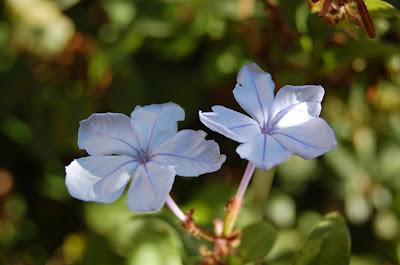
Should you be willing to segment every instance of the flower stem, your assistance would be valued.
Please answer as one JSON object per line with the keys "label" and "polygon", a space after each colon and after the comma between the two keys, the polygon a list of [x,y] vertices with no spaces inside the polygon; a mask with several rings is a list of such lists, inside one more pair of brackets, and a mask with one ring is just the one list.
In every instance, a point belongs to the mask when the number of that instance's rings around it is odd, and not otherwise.
{"label": "flower stem", "polygon": [[184,222],[186,219],[186,215],[184,213],[175,202],[171,196],[169,194],[166,201],[166,204],[174,215],[180,220],[178,221]]}
{"label": "flower stem", "polygon": [[193,219],[193,211],[190,211],[186,214],[183,212],[170,195],[168,195],[166,202],[166,204],[173,214],[178,218],[182,225],[185,230],[190,234],[198,238],[203,239],[207,241],[213,242],[215,238],[213,234],[204,229],[195,223]]}
{"label": "flower stem", "polygon": [[205,240],[210,242],[214,242],[216,238],[215,235],[200,226],[194,222],[193,217],[193,210],[189,212],[188,213],[184,222],[182,222],[182,227],[191,235],[197,238]]}
{"label": "flower stem", "polygon": [[236,195],[236,197],[241,199],[242,200],[245,193],[247,189],[249,183],[255,170],[255,168],[256,166],[250,162],[248,162],[247,166],[244,173],[237,192]]}
{"label": "flower stem", "polygon": [[243,175],[236,195],[229,200],[226,206],[226,212],[224,220],[224,224],[223,235],[228,236],[231,234],[242,205],[243,197],[247,189],[249,183],[256,167],[255,165],[250,162],[248,162],[246,169]]}

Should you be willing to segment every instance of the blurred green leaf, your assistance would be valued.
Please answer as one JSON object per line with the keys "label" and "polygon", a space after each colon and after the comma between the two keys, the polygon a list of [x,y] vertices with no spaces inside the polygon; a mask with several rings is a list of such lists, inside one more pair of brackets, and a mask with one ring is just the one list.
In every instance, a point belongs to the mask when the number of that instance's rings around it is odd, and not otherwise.
{"label": "blurred green leaf", "polygon": [[269,222],[263,221],[258,223],[252,224],[248,226],[243,229],[242,234],[241,244],[239,248],[239,252],[245,261],[252,261],[262,259],[272,248],[277,238],[277,231]]}
{"label": "blurred green leaf", "polygon": [[[380,153],[379,152],[378,160],[377,164],[378,164],[380,175],[378,176],[379,178],[387,181],[388,182],[393,183],[392,181],[394,177],[397,179],[398,172],[400,172],[400,147],[395,145],[389,145],[382,149]],[[397,188],[400,185],[396,185]]]}
{"label": "blurred green leaf", "polygon": [[357,224],[361,224],[366,222],[371,216],[373,212],[373,209],[366,197],[358,191],[352,191],[346,193],[345,204],[345,211],[346,215],[351,222]]}
{"label": "blurred green leaf", "polygon": [[356,153],[359,159],[362,163],[364,167],[373,171],[376,164],[373,162],[376,161],[376,156],[377,142],[375,132],[371,128],[365,127],[359,127],[355,132],[353,136],[353,142]]}
{"label": "blurred green leaf", "polygon": [[90,229],[101,235],[106,236],[110,238],[115,238],[117,235],[117,231],[124,230],[126,226],[125,226],[133,216],[137,216],[135,214],[127,210],[126,206],[125,199],[121,198],[112,204],[107,204],[89,203],[85,205],[85,210],[84,212],[85,220]]}
{"label": "blurred green leaf", "polygon": [[180,239],[180,252],[182,256],[185,265],[193,264],[198,264],[202,259],[198,252],[198,250],[203,242],[194,237],[190,235],[182,228],[181,223],[177,221],[175,216],[168,217],[162,214],[154,216],[155,215],[143,215],[135,218],[135,219],[150,220],[148,221],[154,220],[158,220],[164,223],[170,227],[170,232],[175,236]]}
{"label": "blurred green leaf", "polygon": [[387,15],[400,15],[400,11],[396,9],[393,5],[388,2],[390,1],[376,0],[365,0],[365,3],[367,7],[369,12],[373,14],[376,13]]}
{"label": "blurred green leaf", "polygon": [[298,226],[301,232],[302,232],[305,234],[309,234],[312,230],[313,228],[322,218],[320,214],[316,212],[310,211],[306,211],[298,217]]}
{"label": "blurred green leaf", "polygon": [[143,219],[132,219],[131,222],[139,223],[141,228],[130,238],[132,245],[132,250],[129,256],[126,265],[140,265],[144,264],[149,265],[157,265],[161,264],[168,265],[182,265],[182,258],[180,252],[180,243],[176,235],[172,230],[170,226],[160,219],[148,219],[147,220]]}
{"label": "blurred green leaf", "polygon": [[55,0],[58,5],[63,9],[66,9],[70,8],[80,2],[80,0]]}
{"label": "blurred green leaf", "polygon": [[226,186],[219,182],[211,182],[202,188],[198,188],[196,191],[191,194],[191,198],[188,202],[184,207],[184,209],[196,209],[194,213],[194,217],[196,221],[200,224],[208,224],[219,214],[221,214],[221,209],[223,209],[226,202],[226,198],[229,198],[233,192],[232,190],[232,186]]}
{"label": "blurred green leaf", "polygon": [[359,164],[356,158],[351,150],[343,146],[338,145],[336,149],[326,154],[325,157],[328,163],[338,175],[344,179],[350,180],[356,176],[367,175],[364,170]]}
{"label": "blurred green leaf", "polygon": [[299,193],[305,189],[310,181],[318,175],[317,160],[306,160],[301,158],[297,156],[291,156],[289,159],[278,167],[279,176],[279,180],[282,184],[285,190],[293,194]]}
{"label": "blurred green leaf", "polygon": [[377,235],[379,237],[386,240],[392,240],[398,237],[400,229],[400,224],[398,219],[393,212],[386,210],[382,210],[377,212],[377,214],[374,219],[374,228]]}
{"label": "blurred green leaf", "polygon": [[296,216],[296,203],[288,194],[280,192],[273,192],[267,201],[265,205],[265,214],[273,223],[279,227],[288,227],[292,226],[295,222]]}
{"label": "blurred green leaf", "polygon": [[350,257],[350,237],[348,229],[342,216],[338,213],[330,213],[323,218],[314,228],[300,250],[294,262],[295,265],[348,265]]}
{"label": "blurred green leaf", "polygon": [[303,3],[300,7],[296,9],[295,21],[296,23],[297,30],[301,33],[306,33],[308,29],[308,27],[307,23],[309,14],[310,14],[309,9],[306,3]]}
{"label": "blurred green leaf", "polygon": [[134,2],[130,1],[120,0],[103,0],[102,3],[104,9],[107,13],[109,18],[112,23],[119,27],[123,27],[128,25],[135,18],[136,12],[136,8]]}
{"label": "blurred green leaf", "polygon": [[10,115],[5,117],[1,122],[0,120],[0,131],[7,135],[9,137],[16,142],[21,144],[26,143],[30,141],[32,137],[32,132],[30,127],[23,121],[12,115]]}
{"label": "blurred green leaf", "polygon": [[227,259],[227,261],[228,265],[243,265],[243,259],[242,261],[241,257],[237,256],[229,256]]}
{"label": "blurred green leaf", "polygon": [[304,235],[296,229],[291,228],[289,229],[285,228],[279,230],[278,238],[274,244],[273,248],[264,259],[268,264],[279,265],[287,264],[288,265],[292,265],[292,261],[298,250],[299,246],[302,242],[304,238]]}
{"label": "blurred green leaf", "polygon": [[382,81],[378,83],[377,92],[377,96],[374,102],[377,108],[379,108],[385,110],[391,111],[400,109],[400,99],[399,86],[387,81]]}
{"label": "blurred green leaf", "polygon": [[64,200],[64,199],[69,197],[66,186],[65,185],[65,180],[64,176],[48,174],[43,178],[41,185],[41,189],[43,194],[48,196],[53,199],[58,200]]}
{"label": "blurred green leaf", "polygon": [[350,265],[381,265],[384,263],[384,259],[380,259],[370,254],[364,256],[354,255],[351,258]]}

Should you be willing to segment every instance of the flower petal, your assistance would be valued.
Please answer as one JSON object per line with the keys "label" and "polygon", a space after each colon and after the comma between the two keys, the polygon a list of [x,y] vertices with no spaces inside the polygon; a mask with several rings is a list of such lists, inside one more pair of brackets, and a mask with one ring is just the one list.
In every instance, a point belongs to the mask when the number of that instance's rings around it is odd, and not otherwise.
{"label": "flower petal", "polygon": [[280,127],[286,127],[296,125],[309,120],[320,115],[321,108],[320,104],[324,95],[324,90],[322,86],[309,85],[301,86],[292,86],[288,85],[281,88],[277,94],[270,112],[270,116],[269,127],[279,126]]}
{"label": "flower petal", "polygon": [[185,115],[184,110],[177,104],[170,102],[171,103],[159,104],[155,104],[144,106],[137,106],[131,115],[131,123],[140,146],[143,151],[148,152],[152,150],[159,145],[176,134],[178,127],[177,122],[183,120]]}
{"label": "flower petal", "polygon": [[205,140],[206,133],[200,130],[199,131],[189,130],[181,130],[173,137],[155,149],[151,156],[151,161],[170,166],[175,166],[176,174],[182,176],[197,176],[202,174],[216,171],[220,169],[226,158],[225,155],[221,155],[219,147],[217,143],[211,140]]}
{"label": "flower petal", "polygon": [[125,115],[117,113],[95,113],[88,118],[80,122],[80,127],[78,133],[78,145],[81,149],[85,149],[90,155],[106,155],[117,154],[136,155],[138,147],[135,139],[133,130],[130,124],[130,118]]}
{"label": "flower petal", "polygon": [[332,128],[321,118],[314,118],[314,119],[299,125],[291,127],[279,129],[272,134],[272,137],[278,141],[287,149],[305,159],[310,159],[321,155],[336,147],[337,142]]}
{"label": "flower petal", "polygon": [[86,201],[92,201],[108,203],[115,201],[122,193],[131,176],[135,170],[138,164],[136,160],[128,156],[90,156],[74,160],[71,164],[66,167],[66,185],[71,196],[78,199]]}
{"label": "flower petal", "polygon": [[248,141],[253,138],[261,132],[260,126],[256,121],[245,115],[222,106],[213,106],[212,108],[213,112],[199,112],[199,116],[202,123],[212,130],[217,132],[235,141],[242,143]]}
{"label": "flower petal", "polygon": [[129,189],[128,193],[127,204],[128,208],[134,211],[147,212],[158,211],[163,206],[172,187],[175,175],[175,171],[173,167],[169,166],[164,166],[151,162],[145,164],[141,164],[137,169],[135,173],[134,179]]}
{"label": "flower petal", "polygon": [[260,134],[255,138],[248,142],[239,145],[236,151],[242,159],[246,159],[254,163],[257,167],[265,169],[269,169],[287,160],[291,153],[287,150],[277,141],[273,138],[267,134]]}
{"label": "flower petal", "polygon": [[270,74],[263,71],[254,63],[243,66],[238,74],[236,88],[232,91],[236,100],[245,111],[249,114],[259,123],[261,127],[267,122],[269,110],[272,105],[274,98],[274,82],[273,82]]}
{"label": "flower petal", "polygon": [[321,111],[321,104],[314,102],[303,102],[291,106],[280,112],[270,121],[268,127],[273,128],[270,130],[275,130],[281,128],[290,127],[298,125],[318,117]]}

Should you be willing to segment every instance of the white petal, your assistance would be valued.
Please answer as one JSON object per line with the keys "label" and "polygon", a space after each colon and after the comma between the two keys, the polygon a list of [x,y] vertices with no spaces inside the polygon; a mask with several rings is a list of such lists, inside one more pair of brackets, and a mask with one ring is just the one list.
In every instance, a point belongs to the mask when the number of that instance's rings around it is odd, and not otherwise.
{"label": "white petal", "polygon": [[131,123],[140,146],[143,151],[148,152],[152,150],[159,145],[176,134],[178,127],[177,122],[183,120],[185,115],[184,110],[177,104],[170,102],[171,103],[146,105],[145,107],[137,106],[131,115]]}
{"label": "white petal", "polygon": [[80,127],[78,133],[78,144],[81,149],[85,149],[90,155],[104,155],[119,154],[136,155],[138,146],[135,139],[133,130],[130,124],[130,118],[125,115],[117,113],[94,113],[89,118],[80,122]]}
{"label": "white petal", "polygon": [[135,173],[134,179],[129,189],[127,201],[128,208],[134,211],[145,212],[149,212],[158,211],[163,206],[172,187],[174,181],[175,173],[174,167],[160,165],[149,161],[148,163],[139,165]]}
{"label": "white petal", "polygon": [[66,185],[71,196],[80,200],[102,202],[107,203],[115,201],[122,193],[131,176],[135,170],[138,164],[136,160],[128,156],[90,156],[74,160],[71,164],[66,167]]}
{"label": "white petal", "polygon": [[219,147],[217,143],[211,140],[205,140],[206,133],[200,130],[199,131],[189,130],[181,130],[173,137],[155,149],[151,156],[151,161],[170,166],[175,166],[176,174],[182,176],[197,176],[202,174],[216,171],[220,169],[226,158],[225,155],[221,155]]}
{"label": "white petal", "polygon": [[272,135],[278,141],[287,149],[296,154],[306,159],[314,158],[333,149],[336,145],[336,141],[334,133],[331,127],[321,118],[314,118],[314,119],[296,126],[276,130]]}
{"label": "white petal", "polygon": [[303,102],[291,106],[280,112],[271,120],[268,126],[274,130],[281,128],[289,127],[298,125],[318,117],[321,111],[321,104],[313,102]]}
{"label": "white petal", "polygon": [[261,132],[260,126],[256,121],[245,115],[222,106],[213,106],[212,108],[213,112],[199,112],[199,116],[202,123],[212,130],[217,132],[233,140],[241,143],[248,141],[253,138]]}
{"label": "white petal", "polygon": [[242,144],[238,146],[236,150],[242,159],[246,159],[254,163],[257,167],[265,169],[269,169],[287,160],[291,153],[287,150],[277,141],[273,138],[267,134],[260,134],[255,138],[248,142]]}
{"label": "white petal", "polygon": [[256,64],[252,63],[253,64],[246,65],[239,71],[237,79],[237,84],[233,92],[236,100],[245,111],[249,114],[259,123],[261,127],[267,122],[269,110],[272,105],[274,98],[274,82],[273,82],[270,74],[265,72],[259,68]]}
{"label": "white petal", "polygon": [[324,90],[322,86],[309,85],[301,86],[292,86],[288,85],[281,88],[277,94],[270,112],[270,122],[269,127],[273,127],[272,124],[277,124],[284,116],[289,115],[286,119],[281,122],[280,127],[291,126],[307,121],[307,117],[318,117],[320,114],[321,108],[320,104],[324,95]]}

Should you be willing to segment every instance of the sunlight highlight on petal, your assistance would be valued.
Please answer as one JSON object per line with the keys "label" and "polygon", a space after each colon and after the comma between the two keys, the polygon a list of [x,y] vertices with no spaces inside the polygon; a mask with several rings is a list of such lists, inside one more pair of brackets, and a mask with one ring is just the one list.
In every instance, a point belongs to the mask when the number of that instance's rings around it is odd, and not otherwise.
{"label": "sunlight highlight on petal", "polygon": [[66,185],[71,196],[81,200],[109,203],[114,201],[120,197],[125,187],[139,163],[136,160],[128,156],[91,156],[74,160],[71,164],[66,167]]}

